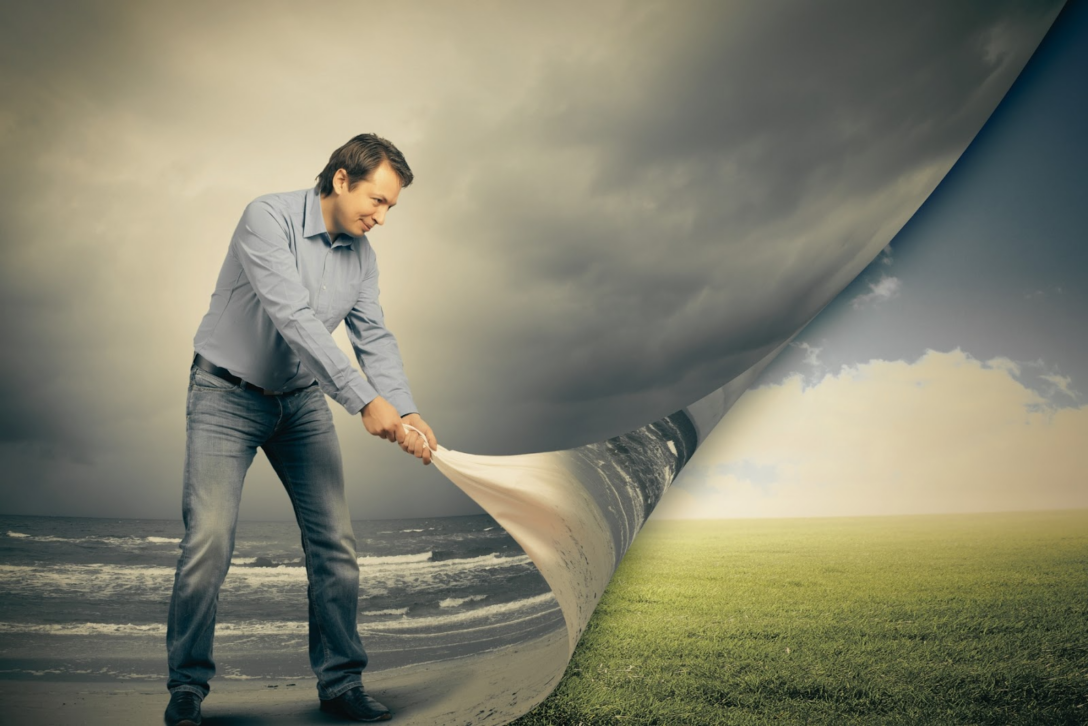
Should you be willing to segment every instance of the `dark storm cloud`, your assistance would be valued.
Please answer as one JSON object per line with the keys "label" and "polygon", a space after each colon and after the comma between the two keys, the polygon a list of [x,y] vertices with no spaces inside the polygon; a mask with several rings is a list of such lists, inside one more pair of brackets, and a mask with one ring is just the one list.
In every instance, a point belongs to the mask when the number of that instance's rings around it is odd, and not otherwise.
{"label": "dark storm cloud", "polygon": [[[185,380],[192,339],[239,213],[255,195],[307,186],[332,148],[359,131],[375,130],[395,139],[418,177],[374,242],[381,265],[383,305],[401,344],[416,399],[444,445],[481,454],[560,449],[605,438],[668,414],[731,379],[804,324],[874,257],[936,184],[1003,94],[1056,13],[1058,3],[763,4],[604,2],[584,6],[429,5],[361,9],[356,3],[325,3],[320,12],[290,4],[25,4],[11,10],[0,34],[0,144],[6,173],[0,178],[4,355],[0,359],[0,464],[9,470],[3,493],[9,511],[56,511],[56,501],[79,502],[76,512],[174,515],[184,438]],[[378,455],[357,421],[337,412],[354,502],[371,517],[411,513],[420,501],[466,507],[432,471],[407,473],[397,450]],[[242,511],[255,516],[281,516],[290,510],[279,505]],[[260,487],[272,478],[266,466],[253,474]],[[343,39],[348,22],[359,24],[359,38]]]}
{"label": "dark storm cloud", "polygon": [[[483,284],[496,292],[474,312],[482,332],[479,347],[503,341],[474,396],[495,408],[520,397],[527,429],[506,428],[505,454],[535,440],[543,448],[569,446],[615,434],[673,410],[723,383],[806,322],[887,243],[889,221],[902,222],[970,140],[1022,66],[1055,9],[1012,4],[847,3],[750,8],[739,14],[726,3],[642,6],[588,46],[553,62],[506,117],[485,119],[470,106],[432,130],[436,145],[458,123],[457,168],[438,187],[465,189],[442,214],[473,240],[473,251],[505,261]],[[596,416],[596,409],[623,395],[645,399],[622,414]],[[915,188],[896,190],[914,175],[924,180]],[[565,403],[552,417],[540,415]]]}

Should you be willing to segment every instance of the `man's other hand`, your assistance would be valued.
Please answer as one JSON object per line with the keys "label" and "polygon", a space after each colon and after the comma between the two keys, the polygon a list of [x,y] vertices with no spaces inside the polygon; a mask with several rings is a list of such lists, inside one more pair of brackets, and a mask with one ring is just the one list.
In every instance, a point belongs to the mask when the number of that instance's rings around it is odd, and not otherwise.
{"label": "man's other hand", "polygon": [[425,465],[431,463],[431,454],[437,447],[436,439],[429,425],[416,412],[405,416],[401,419],[403,423],[420,430],[424,436],[420,436],[416,431],[408,430],[403,441],[399,442],[404,451],[421,459]]}
{"label": "man's other hand", "polygon": [[384,439],[402,444],[405,438],[405,432],[399,415],[395,408],[382,397],[378,396],[365,405],[361,412],[363,424],[368,433]]}

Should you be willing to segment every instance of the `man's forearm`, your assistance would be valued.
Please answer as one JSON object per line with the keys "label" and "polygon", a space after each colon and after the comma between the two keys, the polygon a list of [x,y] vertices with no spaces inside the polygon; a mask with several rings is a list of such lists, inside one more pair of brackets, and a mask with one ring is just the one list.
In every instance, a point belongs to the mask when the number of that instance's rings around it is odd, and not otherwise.
{"label": "man's forearm", "polygon": [[367,271],[353,307],[345,320],[350,342],[356,353],[360,366],[375,389],[394,406],[401,416],[417,412],[411,393],[398,344],[394,335],[385,325],[384,314],[379,301],[378,272],[377,260],[373,248],[367,247]]}

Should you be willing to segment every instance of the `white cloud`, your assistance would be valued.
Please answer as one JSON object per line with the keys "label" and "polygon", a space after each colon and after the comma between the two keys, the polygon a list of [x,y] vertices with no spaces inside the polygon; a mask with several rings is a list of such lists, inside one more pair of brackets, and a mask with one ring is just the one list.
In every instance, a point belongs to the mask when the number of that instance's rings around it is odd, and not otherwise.
{"label": "white cloud", "polygon": [[814,366],[819,366],[821,362],[819,358],[819,355],[823,348],[814,346],[806,342],[797,342],[795,343],[790,343],[791,346],[800,348],[806,351],[804,359],[804,363]]}
{"label": "white cloud", "polygon": [[[914,362],[873,360],[825,377],[818,385],[806,388],[800,376],[747,392],[694,456],[656,516],[678,518],[789,516],[837,516],[1042,509],[1088,507],[1088,452],[1081,443],[1088,439],[1088,407],[1063,407],[1017,380],[1018,366],[1005,357],[982,362],[957,349],[947,353],[930,351]],[[742,463],[776,473],[773,481],[753,482],[737,472]],[[1057,387],[1072,390],[1067,377],[1049,376]]]}
{"label": "white cloud", "polygon": [[1072,387],[1072,378],[1050,368],[1044,360],[1040,358],[1033,360],[1015,362],[1009,359],[1001,359],[1003,365],[1007,365],[1015,376],[1047,399],[1052,399],[1057,396],[1067,396],[1075,400],[1079,398],[1079,392]]}
{"label": "white cloud", "polygon": [[880,258],[881,263],[885,265],[890,265],[893,263],[892,252],[892,247],[890,243],[883,248]]}
{"label": "white cloud", "polygon": [[1072,379],[1067,376],[1062,376],[1058,374],[1049,373],[1039,376],[1044,380],[1048,381],[1054,385],[1053,393],[1060,392],[1074,399],[1078,398],[1079,393],[1071,388]]}
{"label": "white cloud", "polygon": [[1024,293],[1024,299],[1029,299],[1049,297],[1056,295],[1064,295],[1064,288],[1060,286],[1053,286],[1048,292],[1041,289],[1030,290]]}
{"label": "white cloud", "polygon": [[[1022,371],[1021,364],[1007,357],[999,356],[986,361],[987,366],[991,368],[1000,368],[1008,371],[1013,377],[1019,377]],[[1030,361],[1027,365],[1034,365]],[[1042,364],[1041,360],[1037,363]]]}
{"label": "white cloud", "polygon": [[854,309],[859,309],[864,307],[871,303],[882,302],[898,296],[902,286],[900,279],[896,277],[884,275],[875,283],[870,283],[869,285],[871,292],[857,296],[853,299],[851,304]]}

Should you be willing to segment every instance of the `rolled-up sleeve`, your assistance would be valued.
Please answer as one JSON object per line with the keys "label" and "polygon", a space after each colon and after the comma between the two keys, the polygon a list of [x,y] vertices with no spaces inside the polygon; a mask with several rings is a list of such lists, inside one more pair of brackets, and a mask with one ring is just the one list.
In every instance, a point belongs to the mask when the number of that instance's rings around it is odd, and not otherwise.
{"label": "rolled-up sleeve", "polygon": [[355,304],[345,320],[349,339],[357,355],[360,366],[377,390],[402,416],[417,412],[409,387],[398,345],[393,333],[385,327],[383,311],[379,301],[378,272],[376,255],[368,243],[366,249],[367,268]]}
{"label": "rolled-up sleeve", "polygon": [[306,369],[315,377],[321,390],[340,404],[350,413],[355,414],[378,395],[377,391],[355,368],[310,306],[310,296],[299,275],[295,258],[289,247],[287,223],[265,202],[257,200],[247,206],[232,238],[230,248],[240,263],[254,291],[271,321]]}

